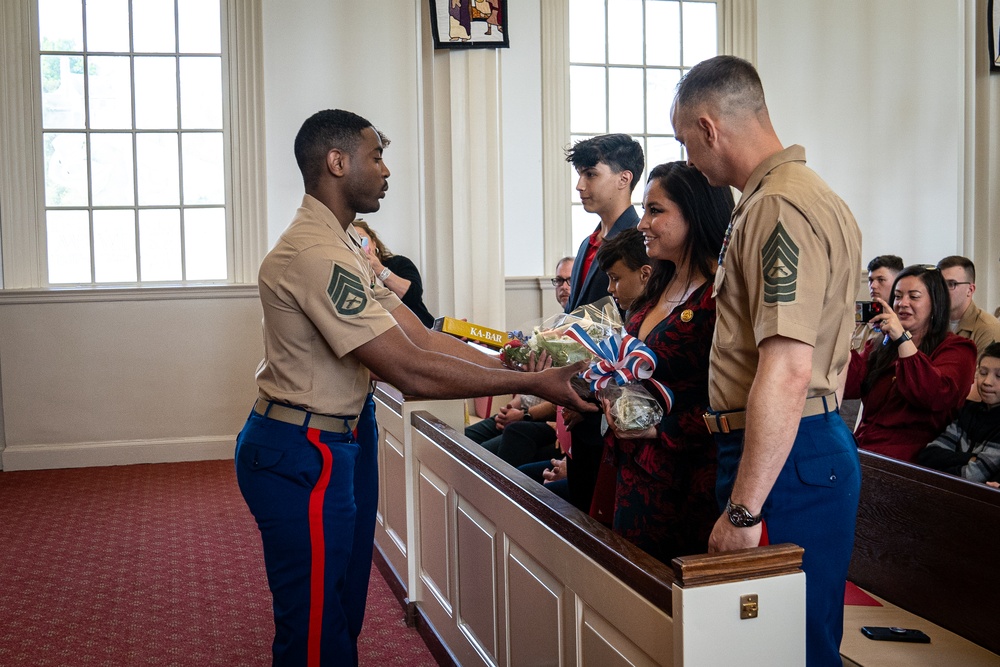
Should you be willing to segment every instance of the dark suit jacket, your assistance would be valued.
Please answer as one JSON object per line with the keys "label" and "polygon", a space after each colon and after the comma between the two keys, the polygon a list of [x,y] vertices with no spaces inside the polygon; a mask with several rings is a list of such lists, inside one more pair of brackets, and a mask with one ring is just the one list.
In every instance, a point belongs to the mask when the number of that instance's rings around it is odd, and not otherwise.
{"label": "dark suit jacket", "polygon": [[[579,248],[576,256],[571,277],[571,294],[564,311],[568,313],[582,305],[592,303],[608,295],[608,281],[607,274],[601,270],[595,257],[586,275],[582,279],[580,274],[589,243],[589,237],[584,239]],[[629,205],[616,221],[604,239],[608,239],[627,229],[636,227],[640,219],[633,206]]]}

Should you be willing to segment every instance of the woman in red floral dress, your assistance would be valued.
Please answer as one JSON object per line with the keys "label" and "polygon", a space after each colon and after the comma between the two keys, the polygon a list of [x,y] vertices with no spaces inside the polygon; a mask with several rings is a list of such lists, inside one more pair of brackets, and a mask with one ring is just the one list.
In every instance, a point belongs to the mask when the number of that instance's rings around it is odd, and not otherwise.
{"label": "woman in red floral dress", "polygon": [[715,322],[715,307],[711,289],[718,256],[734,204],[730,188],[710,186],[704,176],[681,161],[658,165],[650,172],[643,200],[644,214],[638,226],[654,268],[644,291],[627,316],[626,330],[653,350],[658,360],[653,377],[668,386],[675,396],[672,409],[657,426],[640,432],[618,431],[605,405],[608,424],[606,455],[618,469],[613,530],[667,564],[675,556],[706,552],[707,540],[719,513],[715,498],[716,457],[714,441],[701,418],[707,408],[709,354]]}

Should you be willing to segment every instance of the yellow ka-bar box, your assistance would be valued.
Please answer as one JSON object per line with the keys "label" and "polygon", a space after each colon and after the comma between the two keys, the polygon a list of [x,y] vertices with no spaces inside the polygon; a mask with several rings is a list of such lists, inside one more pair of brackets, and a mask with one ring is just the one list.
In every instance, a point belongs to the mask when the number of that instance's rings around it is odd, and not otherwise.
{"label": "yellow ka-bar box", "polygon": [[449,317],[440,317],[434,320],[433,329],[459,338],[465,338],[495,349],[500,349],[509,339],[508,333],[485,327],[461,320]]}

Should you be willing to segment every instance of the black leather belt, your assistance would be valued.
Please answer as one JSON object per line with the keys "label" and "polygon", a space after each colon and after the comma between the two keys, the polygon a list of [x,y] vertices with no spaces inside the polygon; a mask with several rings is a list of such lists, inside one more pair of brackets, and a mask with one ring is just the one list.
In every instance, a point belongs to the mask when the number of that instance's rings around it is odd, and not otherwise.
{"label": "black leather belt", "polygon": [[[703,416],[706,426],[710,433],[721,433],[726,434],[732,431],[744,429],[746,425],[746,410],[725,412],[706,412]],[[802,413],[801,417],[804,418],[836,411],[839,408],[835,393],[822,396],[807,398]]]}
{"label": "black leather belt", "polygon": [[270,419],[298,426],[306,425],[310,428],[337,433],[348,433],[353,431],[357,424],[358,417],[345,417],[324,415],[310,412],[305,410],[258,398],[254,405],[254,412]]}

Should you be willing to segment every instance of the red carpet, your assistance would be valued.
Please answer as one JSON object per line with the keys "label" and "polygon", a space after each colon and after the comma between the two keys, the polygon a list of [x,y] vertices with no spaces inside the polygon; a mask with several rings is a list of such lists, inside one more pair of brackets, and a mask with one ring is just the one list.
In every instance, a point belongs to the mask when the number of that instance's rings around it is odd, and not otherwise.
{"label": "red carpet", "polygon": [[[231,460],[186,463],[0,473],[0,665],[60,666],[76,665],[269,666],[273,628],[259,533],[239,493]],[[374,568],[365,624],[359,644],[362,665],[395,665],[418,666],[437,664],[414,629],[404,626],[402,609]]]}

